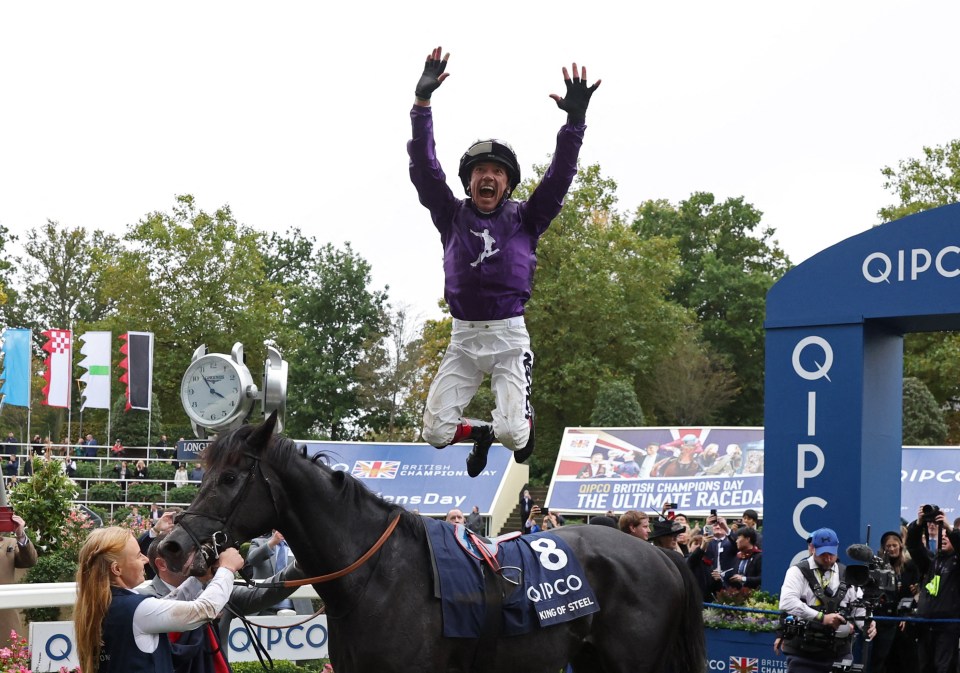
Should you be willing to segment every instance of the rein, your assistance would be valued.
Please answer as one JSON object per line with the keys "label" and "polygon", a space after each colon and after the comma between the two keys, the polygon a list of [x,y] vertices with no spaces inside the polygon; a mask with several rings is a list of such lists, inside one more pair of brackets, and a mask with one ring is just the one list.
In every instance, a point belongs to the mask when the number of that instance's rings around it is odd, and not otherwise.
{"label": "rein", "polygon": [[386,529],[368,551],[347,567],[335,572],[299,580],[290,580],[273,583],[255,583],[254,586],[261,588],[290,588],[332,581],[340,578],[356,570],[369,560],[371,556],[377,552],[389,538],[395,530],[400,520],[400,509],[393,513],[393,517]]}

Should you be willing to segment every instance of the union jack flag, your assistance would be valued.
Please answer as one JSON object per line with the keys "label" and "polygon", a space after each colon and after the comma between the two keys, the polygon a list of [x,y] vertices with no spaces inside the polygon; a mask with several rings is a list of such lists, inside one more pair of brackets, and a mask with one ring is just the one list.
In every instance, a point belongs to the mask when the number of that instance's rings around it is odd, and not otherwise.
{"label": "union jack flag", "polygon": [[756,673],[758,669],[758,658],[748,658],[731,656],[729,660],[729,669],[734,673]]}
{"label": "union jack flag", "polygon": [[395,479],[400,465],[400,461],[361,461],[356,462],[352,472],[353,476],[360,478],[376,478]]}

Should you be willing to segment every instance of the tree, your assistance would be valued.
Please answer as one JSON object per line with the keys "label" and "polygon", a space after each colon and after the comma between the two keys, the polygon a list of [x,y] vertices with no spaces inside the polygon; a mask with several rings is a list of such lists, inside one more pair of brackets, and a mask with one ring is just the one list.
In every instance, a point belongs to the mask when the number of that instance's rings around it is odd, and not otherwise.
{"label": "tree", "polygon": [[[0,250],[5,253],[3,257],[0,257],[0,307],[8,303],[8,293],[10,286],[10,279],[14,266],[14,258],[10,255],[10,251],[17,238],[15,235],[10,234],[9,230],[0,224]],[[6,325],[10,323],[0,319],[0,324]],[[0,318],[4,315],[0,312]]]}
{"label": "tree", "polygon": [[[675,244],[662,238],[638,238],[616,210],[616,182],[602,176],[598,165],[581,168],[560,214],[540,241],[533,295],[525,313],[535,355],[532,394],[537,416],[537,449],[530,461],[534,479],[545,479],[551,472],[564,428],[588,423],[600,381],[615,378],[630,382],[636,388],[652,373],[654,365],[668,353],[678,334],[691,325],[693,315],[665,298],[678,266]],[[517,188],[518,198],[524,198],[535,185],[536,177]],[[644,408],[655,391],[642,391],[640,402]]]}
{"label": "tree", "polygon": [[945,146],[923,147],[923,157],[901,160],[896,169],[888,166],[882,169],[881,173],[885,179],[883,188],[894,193],[899,202],[881,208],[877,213],[884,223],[926,210],[960,201],[960,172],[956,171],[960,163],[960,139],[950,141]]}
{"label": "tree", "polygon": [[722,358],[713,353],[709,345],[701,344],[693,332],[684,335],[678,342],[669,357],[658,363],[650,380],[651,388],[656,391],[652,403],[661,423],[671,425],[715,425],[722,417],[722,412],[737,393],[735,376],[725,364]]}
{"label": "tree", "polygon": [[121,332],[132,330],[155,333],[153,387],[163,418],[177,427],[189,427],[179,399],[179,382],[196,347],[204,343],[211,352],[229,353],[235,341],[244,344],[246,359],[255,379],[265,358],[263,340],[277,338],[282,316],[279,288],[267,278],[264,252],[266,236],[238,223],[227,205],[210,214],[198,208],[192,195],[178,196],[170,213],[153,212],[129,228],[124,238],[124,249],[108,261],[104,273],[104,289],[117,302],[117,311],[97,327],[113,330],[115,340]]}
{"label": "tree", "polygon": [[943,412],[933,395],[925,385],[917,377],[904,377],[902,405],[903,420],[902,443],[909,446],[939,445],[945,443],[947,436],[947,428]]}
{"label": "tree", "polygon": [[[884,188],[892,192],[897,201],[879,209],[878,214],[883,221],[893,220],[960,200],[960,138],[941,146],[923,148],[923,157],[906,159],[899,162],[896,169],[888,166],[880,170],[884,178]],[[904,368],[906,376],[915,376],[923,382],[946,413],[950,441],[957,442],[960,436],[960,335],[946,332],[907,335],[904,344]]]}
{"label": "tree", "polygon": [[594,427],[632,427],[644,425],[644,416],[635,391],[631,383],[621,379],[611,379],[599,384],[594,403],[594,407],[590,417],[590,424]]}
{"label": "tree", "polygon": [[114,439],[121,438],[123,446],[148,446],[148,423],[150,427],[149,435],[151,443],[155,442],[160,437],[162,424],[162,413],[159,407],[157,394],[152,395],[152,413],[139,409],[126,410],[126,394],[120,394],[114,402],[112,412],[112,435]]}
{"label": "tree", "polygon": [[762,213],[740,197],[717,203],[714,194],[699,192],[675,206],[665,201],[648,201],[639,206],[632,227],[641,238],[664,237],[674,241],[679,251],[679,270],[670,289],[670,297],[696,313],[704,341],[720,356],[727,359],[739,383],[739,394],[733,399],[720,420],[728,424],[760,425],[763,417],[764,349],[765,334],[763,323],[766,292],[790,267],[789,259],[773,238],[774,228],[761,226]]}
{"label": "tree", "polygon": [[357,379],[358,374],[375,375],[371,370],[359,368],[366,358],[381,356],[374,354],[386,332],[386,314],[387,290],[370,290],[370,265],[347,245],[341,251],[328,244],[313,254],[306,284],[290,296],[287,314],[288,331],[297,334],[288,359],[298,364],[290,372],[290,403],[288,407],[288,433],[305,437],[319,437],[340,440],[360,437],[370,428],[361,388],[364,382]]}

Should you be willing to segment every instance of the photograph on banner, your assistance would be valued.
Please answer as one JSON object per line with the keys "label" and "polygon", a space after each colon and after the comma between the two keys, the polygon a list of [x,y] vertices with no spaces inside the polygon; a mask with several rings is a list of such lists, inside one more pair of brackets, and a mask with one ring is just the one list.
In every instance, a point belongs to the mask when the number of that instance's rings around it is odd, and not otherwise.
{"label": "photograph on banner", "polygon": [[563,436],[546,502],[551,509],[570,513],[601,514],[611,510],[618,513],[633,509],[652,513],[661,511],[666,504],[675,503],[675,510],[695,516],[706,515],[714,508],[723,514],[739,516],[746,507],[763,512],[763,493],[764,438],[762,428],[700,427],[603,428],[567,428]]}

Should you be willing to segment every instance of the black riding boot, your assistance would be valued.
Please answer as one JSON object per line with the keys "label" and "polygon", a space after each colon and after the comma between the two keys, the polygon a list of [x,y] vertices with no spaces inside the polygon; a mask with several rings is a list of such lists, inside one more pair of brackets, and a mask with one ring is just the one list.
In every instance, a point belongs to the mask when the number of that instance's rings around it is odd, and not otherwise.
{"label": "black riding boot", "polygon": [[489,449],[495,439],[492,424],[472,419],[464,419],[464,422],[472,426],[469,438],[473,440],[473,448],[466,460],[467,470],[470,477],[477,477],[486,466]]}
{"label": "black riding boot", "polygon": [[532,455],[535,447],[535,413],[531,404],[530,431],[528,441],[524,447],[512,453],[516,462],[522,464]]}

